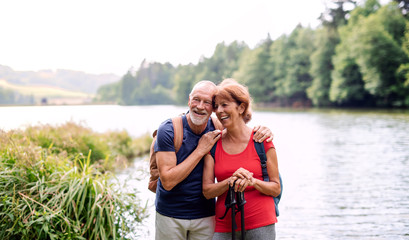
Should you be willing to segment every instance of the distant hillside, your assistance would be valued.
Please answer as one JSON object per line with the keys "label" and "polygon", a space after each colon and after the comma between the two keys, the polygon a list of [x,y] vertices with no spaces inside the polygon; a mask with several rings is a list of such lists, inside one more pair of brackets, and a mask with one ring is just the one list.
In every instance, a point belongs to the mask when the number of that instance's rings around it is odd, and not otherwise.
{"label": "distant hillside", "polygon": [[14,84],[26,86],[33,86],[37,85],[42,86],[47,86],[61,88],[67,90],[92,94],[96,93],[98,88],[103,85],[119,81],[121,77],[114,74],[100,74],[98,75],[85,73],[80,71],[66,70],[59,69],[55,71],[50,70],[32,71],[15,71],[8,66],[0,65],[0,78],[11,84]]}
{"label": "distant hillside", "polygon": [[2,79],[0,79],[0,104],[40,104],[38,103],[47,104],[84,104],[92,102],[93,95],[77,91],[71,91],[56,87],[44,86],[25,86],[14,84],[9,83]]}

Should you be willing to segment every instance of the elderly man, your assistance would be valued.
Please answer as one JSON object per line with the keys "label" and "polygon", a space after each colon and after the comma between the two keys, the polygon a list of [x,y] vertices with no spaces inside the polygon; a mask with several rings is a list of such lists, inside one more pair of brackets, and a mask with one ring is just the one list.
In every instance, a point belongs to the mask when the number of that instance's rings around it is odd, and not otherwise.
{"label": "elderly man", "polygon": [[[182,116],[183,128],[183,141],[179,151],[175,152],[173,137],[174,137],[174,131],[171,118],[167,120],[160,125],[155,146],[156,157],[159,173],[159,179],[156,194],[156,240],[168,239],[193,240],[211,239],[214,232],[214,225],[215,203],[214,199],[207,200],[202,193],[203,158],[211,149],[214,144],[221,136],[221,131],[216,129],[210,117],[213,111],[213,107],[212,103],[213,97],[216,92],[216,87],[214,83],[209,81],[201,81],[194,86],[190,94],[188,103],[189,111],[186,115]],[[272,141],[272,135],[269,129],[256,127],[254,130],[259,130],[255,135],[256,140],[261,141],[269,137]]]}

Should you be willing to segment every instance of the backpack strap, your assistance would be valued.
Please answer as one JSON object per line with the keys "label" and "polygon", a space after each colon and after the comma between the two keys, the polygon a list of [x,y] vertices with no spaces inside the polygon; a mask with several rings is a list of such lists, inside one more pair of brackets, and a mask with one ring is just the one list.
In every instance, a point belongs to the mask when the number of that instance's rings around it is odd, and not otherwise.
{"label": "backpack strap", "polygon": [[[218,117],[211,116],[211,119],[215,128],[216,129],[222,131],[223,131],[223,127],[221,123],[217,118]],[[210,153],[214,160],[215,160],[215,155],[217,144],[219,142],[216,142],[213,146],[211,150],[210,149]]]}
{"label": "backpack strap", "polygon": [[[149,190],[155,193],[156,193],[157,183],[159,176],[159,171],[157,165],[156,158],[156,154],[154,151],[154,146],[156,141],[157,135],[157,130],[155,130],[152,135],[153,139],[150,149],[150,177],[148,187]],[[181,146],[183,141],[183,121],[181,116],[171,118],[174,130],[174,140],[175,152],[177,153]]]}
{"label": "backpack strap", "polygon": [[214,160],[215,162],[215,154],[217,145],[217,141],[213,146],[211,150],[210,149],[210,153]]}
{"label": "backpack strap", "polygon": [[176,154],[179,150],[182,144],[183,140],[183,121],[182,116],[180,116],[172,118],[172,122],[174,130],[174,142],[175,152]]}
{"label": "backpack strap", "polygon": [[[265,181],[269,181],[269,178],[267,170],[267,159],[264,146],[264,143],[261,143],[254,141],[254,145],[258,155],[260,159],[262,170],[263,180]],[[278,204],[280,201],[283,189],[281,174],[279,172],[279,178],[281,190],[279,195],[277,197],[273,197],[274,199],[275,204],[275,208],[276,216],[279,216],[279,213]]]}
{"label": "backpack strap", "polygon": [[260,159],[262,170],[262,172],[263,180],[267,182],[269,181],[269,178],[267,170],[267,159],[263,143],[261,143],[254,141],[254,145],[256,149],[258,155]]}

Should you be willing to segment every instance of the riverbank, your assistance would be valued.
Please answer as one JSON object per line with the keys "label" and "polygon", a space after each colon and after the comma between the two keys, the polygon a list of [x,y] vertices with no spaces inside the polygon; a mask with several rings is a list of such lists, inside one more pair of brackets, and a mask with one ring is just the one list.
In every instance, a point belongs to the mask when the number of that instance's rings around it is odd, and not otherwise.
{"label": "riverbank", "polygon": [[147,135],[136,139],[130,137],[126,131],[108,131],[104,133],[97,133],[86,127],[70,122],[58,126],[46,125],[29,126],[22,130],[0,131],[0,197],[2,201],[0,205],[0,239],[103,239],[123,237],[132,232],[137,222],[141,222],[146,216],[146,207],[134,192],[128,191],[115,180],[115,172],[119,169],[124,169],[128,164],[130,159],[140,155],[146,154],[149,149],[151,138]]}
{"label": "riverbank", "polygon": [[[350,240],[361,239],[405,239],[408,233],[409,219],[409,211],[407,197],[409,190],[409,176],[407,172],[409,161],[409,113],[405,112],[366,110],[311,109],[303,111],[254,111],[249,126],[262,125],[270,127],[274,134],[274,144],[277,150],[279,166],[284,181],[285,189],[280,204],[280,218],[276,226],[277,240],[308,240],[313,236],[317,240],[336,239]],[[58,125],[71,121],[82,123],[91,128],[93,132],[104,134],[109,131],[120,131],[125,130],[134,138],[153,132],[165,119],[186,112],[187,108],[170,105],[162,106],[129,106],[107,105],[105,106],[62,106],[16,107],[0,108],[0,128],[4,130],[25,129],[27,125],[35,125],[39,123]],[[128,185],[126,191],[134,193],[140,198],[141,206],[147,205],[149,217],[143,219],[138,228],[126,239],[149,240],[154,239],[154,194],[147,189],[149,163],[146,156],[132,161],[129,167],[114,175],[121,184],[114,183],[118,186]]]}

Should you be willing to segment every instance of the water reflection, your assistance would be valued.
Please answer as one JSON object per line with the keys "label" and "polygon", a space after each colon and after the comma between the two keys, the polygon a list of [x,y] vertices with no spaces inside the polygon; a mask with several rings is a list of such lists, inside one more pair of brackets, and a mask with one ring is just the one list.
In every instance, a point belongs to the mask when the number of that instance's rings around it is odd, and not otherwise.
{"label": "water reflection", "polygon": [[[409,113],[396,111],[349,111],[333,110],[283,111],[255,112],[250,125],[260,124],[270,127],[275,134],[274,143],[277,149],[279,166],[284,182],[284,191],[280,206],[280,217],[276,227],[278,239],[409,239]],[[4,128],[15,123],[19,120],[9,121],[5,126],[3,116],[19,116],[32,123],[38,121],[45,123],[51,119],[58,123],[70,115],[76,120],[85,120],[89,126],[99,131],[118,128],[124,128],[135,136],[155,129],[165,118],[176,115],[186,110],[185,108],[162,106],[149,107],[89,106],[88,107],[42,108],[38,110],[30,108],[21,111],[10,108],[5,115],[4,109],[0,108],[0,127]],[[138,231],[134,239],[154,239],[154,208],[150,207],[151,216]],[[153,207],[154,194],[147,190],[147,175],[142,175],[142,180],[132,182],[137,188],[143,200],[148,200]],[[139,173],[131,167],[120,176],[126,180]],[[138,161],[135,168],[148,166],[148,162]]]}
{"label": "water reflection", "polygon": [[282,239],[350,239],[403,239],[409,232],[409,178],[408,169],[409,147],[409,118],[408,114],[336,112],[271,113],[255,114],[255,121],[260,121],[264,124],[270,123],[276,135],[275,141],[278,151],[280,170],[284,178],[285,189],[281,205],[282,211],[277,228],[277,238]]}

